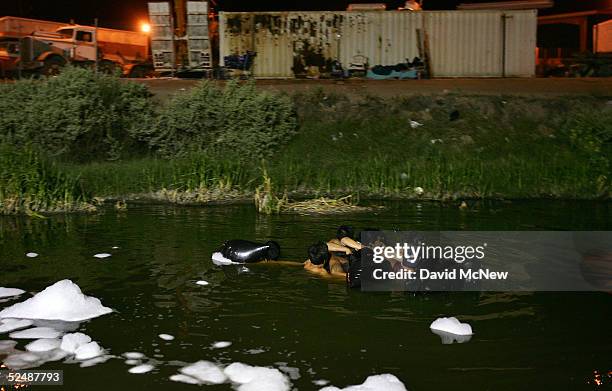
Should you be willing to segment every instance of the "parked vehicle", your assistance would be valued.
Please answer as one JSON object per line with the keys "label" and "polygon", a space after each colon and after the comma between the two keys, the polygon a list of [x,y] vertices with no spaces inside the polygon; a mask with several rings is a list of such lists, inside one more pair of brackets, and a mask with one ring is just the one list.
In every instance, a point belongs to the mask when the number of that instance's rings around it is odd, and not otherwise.
{"label": "parked vehicle", "polygon": [[2,17],[0,21],[0,71],[6,73],[25,72],[52,75],[58,72],[60,68],[68,64],[93,67],[97,64],[100,70],[107,72],[121,72],[122,76],[135,77],[144,77],[153,70],[149,58],[149,42],[148,35],[144,33],[76,25],[12,17]]}

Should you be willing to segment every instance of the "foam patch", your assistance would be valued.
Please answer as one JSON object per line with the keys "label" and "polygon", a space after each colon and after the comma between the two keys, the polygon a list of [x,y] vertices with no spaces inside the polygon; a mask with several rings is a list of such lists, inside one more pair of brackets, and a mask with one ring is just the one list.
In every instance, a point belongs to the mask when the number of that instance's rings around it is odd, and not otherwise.
{"label": "foam patch", "polygon": [[31,298],[23,302],[19,303],[0,311],[0,318],[38,319],[72,321],[81,321],[97,317],[112,312],[110,308],[104,307],[98,298],[83,295],[78,285],[69,280],[62,280],[48,287]]}
{"label": "foam patch", "polygon": [[220,348],[224,348],[228,347],[232,345],[232,342],[226,341],[219,341],[214,343],[213,343],[212,347],[215,348],[219,349]]}
{"label": "foam patch", "polygon": [[33,324],[32,320],[22,319],[10,319],[6,319],[0,320],[0,333],[4,333],[14,331],[12,330],[17,330],[32,326]]}
{"label": "foam patch", "polygon": [[30,343],[25,346],[25,349],[30,352],[45,352],[60,348],[61,340],[59,339],[49,339],[45,338],[43,339],[39,339]]}
{"label": "foam patch", "polygon": [[342,389],[332,386],[323,387],[320,391],[407,391],[405,386],[398,378],[391,374],[383,374],[379,375],[374,375],[367,378],[363,384],[350,386]]}
{"label": "foam patch", "polygon": [[457,318],[453,317],[446,318],[438,318],[430,325],[430,329],[437,330],[457,335],[473,335],[472,329],[470,325],[466,323],[461,323]]}
{"label": "foam patch", "polygon": [[168,334],[160,334],[157,336],[163,340],[167,341],[171,341],[175,339],[176,338],[172,335]]}
{"label": "foam patch", "polygon": [[198,383],[205,384],[221,384],[227,382],[227,377],[224,373],[218,366],[211,362],[202,360],[187,366],[180,369],[181,374],[192,377],[197,380]]}
{"label": "foam patch", "polygon": [[18,296],[24,293],[25,293],[25,291],[20,289],[14,288],[10,288],[0,287],[0,298],[4,298],[9,297]]}
{"label": "foam patch", "polygon": [[211,258],[213,262],[213,264],[220,266],[236,264],[240,264],[224,257],[221,252],[214,252]]}
{"label": "foam patch", "polygon": [[67,334],[62,337],[60,348],[68,353],[75,354],[78,348],[91,342],[93,340],[89,336],[82,333],[70,333],[72,334]]}
{"label": "foam patch", "polygon": [[111,254],[107,253],[98,253],[100,254],[95,254],[93,257],[100,259],[102,259],[106,258],[111,257]]}
{"label": "foam patch", "polygon": [[40,339],[47,338],[51,339],[60,337],[62,333],[60,331],[47,327],[36,327],[28,329],[14,332],[8,335],[11,339]]}
{"label": "foam patch", "polygon": [[149,372],[153,370],[154,366],[150,364],[143,364],[131,368],[127,371],[130,373],[135,374],[141,374]]}
{"label": "foam patch", "polygon": [[290,383],[287,377],[277,369],[264,367],[254,367],[240,363],[234,363],[225,368],[224,373],[232,382],[237,384],[237,391],[290,391]]}
{"label": "foam patch", "polygon": [[102,355],[104,352],[97,342],[93,341],[95,342],[90,342],[79,347],[74,352],[76,360],[80,360],[82,361],[92,359]]}
{"label": "foam patch", "polygon": [[33,258],[37,257],[40,255],[34,252],[29,252],[25,254],[27,256],[25,257]]}

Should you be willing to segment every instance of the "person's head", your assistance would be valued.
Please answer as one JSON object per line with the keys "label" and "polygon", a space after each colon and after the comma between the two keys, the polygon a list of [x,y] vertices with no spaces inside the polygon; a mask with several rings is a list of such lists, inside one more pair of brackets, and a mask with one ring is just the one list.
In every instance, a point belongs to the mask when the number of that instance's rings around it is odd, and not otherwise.
{"label": "person's head", "polygon": [[345,237],[347,237],[351,239],[353,239],[354,232],[352,227],[343,225],[337,228],[336,238],[340,240]]}
{"label": "person's head", "polygon": [[308,250],[308,254],[310,262],[314,265],[321,266],[328,264],[331,257],[331,253],[328,250],[327,244],[324,242],[319,242],[310,246]]}
{"label": "person's head", "polygon": [[279,258],[280,254],[280,247],[278,243],[274,241],[269,241],[265,244],[269,247],[268,248],[267,258],[271,260],[276,260]]}

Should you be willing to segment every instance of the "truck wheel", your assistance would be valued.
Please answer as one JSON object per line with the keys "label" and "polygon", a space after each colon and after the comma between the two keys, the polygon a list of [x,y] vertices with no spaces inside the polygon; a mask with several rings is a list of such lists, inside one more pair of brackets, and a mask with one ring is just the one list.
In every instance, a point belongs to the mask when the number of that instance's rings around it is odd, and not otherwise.
{"label": "truck wheel", "polygon": [[65,66],[66,62],[64,59],[58,56],[50,56],[44,60],[44,64],[41,70],[41,74],[45,76],[54,76],[58,74],[63,66]]}
{"label": "truck wheel", "polygon": [[140,65],[135,65],[130,71],[128,77],[133,78],[145,78],[148,76],[152,73],[152,69],[146,66]]}
{"label": "truck wheel", "polygon": [[112,61],[106,60],[102,60],[99,64],[99,72],[109,75],[114,75],[120,72],[120,66],[114,62]]}

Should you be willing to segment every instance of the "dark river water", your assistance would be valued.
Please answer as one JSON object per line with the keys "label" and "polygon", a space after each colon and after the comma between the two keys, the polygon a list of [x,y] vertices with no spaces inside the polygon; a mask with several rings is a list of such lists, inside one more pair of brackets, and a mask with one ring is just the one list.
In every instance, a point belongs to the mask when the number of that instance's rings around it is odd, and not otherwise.
{"label": "dark river water", "polygon": [[[437,203],[391,202],[375,213],[340,216],[258,216],[251,205],[188,207],[141,205],[119,213],[111,209],[96,215],[57,216],[42,220],[23,217],[0,217],[0,285],[37,292],[61,279],[71,278],[88,295],[97,297],[115,312],[83,323],[78,327],[117,357],[88,368],[62,361],[43,364],[42,368],[63,370],[66,390],[111,390],[194,389],[198,387],[168,380],[183,364],[205,359],[225,365],[237,361],[252,365],[294,368],[292,384],[298,390],[319,389],[312,381],[324,379],[339,387],[360,383],[371,374],[391,373],[401,379],[409,390],[454,390],[593,389],[594,370],[604,374],[612,369],[612,294],[600,293],[441,293],[415,296],[404,293],[365,293],[347,290],[344,284],[312,277],[299,267],[253,264],[248,272],[213,266],[210,254],[226,239],[277,240],[282,248],[282,259],[304,261],[308,244],[331,237],[339,224],[406,230],[612,230],[612,207],[611,203],[522,201],[510,203],[475,203],[467,210]],[[471,325],[475,333],[468,343],[446,345],[429,330],[429,324],[439,316],[455,316]],[[130,374],[121,354],[130,351],[141,352],[154,361],[156,370],[145,374]],[[230,347],[215,350],[211,345],[217,341],[231,341]],[[105,251],[113,255],[101,261],[92,255]],[[159,333],[175,335],[174,341],[161,341]],[[29,250],[41,254],[36,258],[24,257]],[[229,385],[203,387],[229,391]],[[208,280],[209,286],[195,285],[197,280]],[[15,300],[0,303],[0,308],[13,304]]]}

